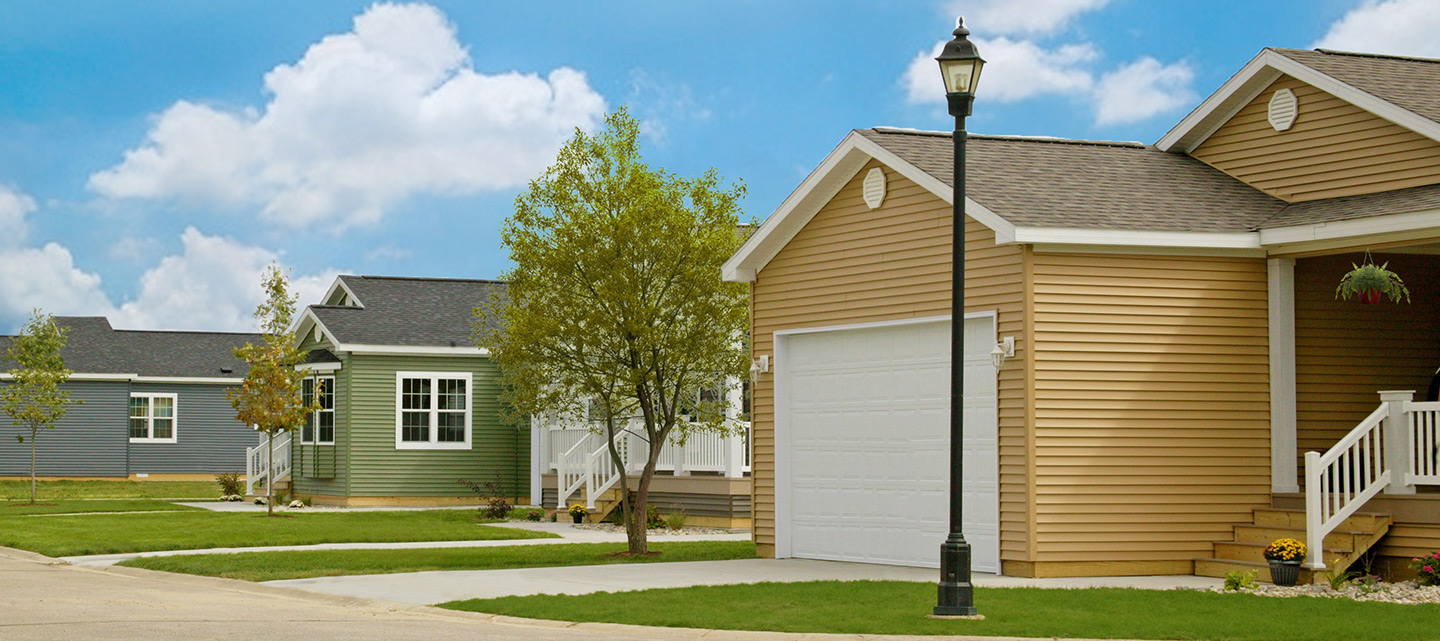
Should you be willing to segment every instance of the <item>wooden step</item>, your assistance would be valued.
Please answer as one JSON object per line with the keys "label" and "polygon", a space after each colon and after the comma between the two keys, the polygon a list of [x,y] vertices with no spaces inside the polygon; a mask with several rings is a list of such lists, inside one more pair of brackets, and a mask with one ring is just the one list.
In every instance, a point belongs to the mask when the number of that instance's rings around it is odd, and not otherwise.
{"label": "wooden step", "polygon": [[[1255,525],[1283,527],[1304,529],[1306,525],[1306,516],[1304,510],[1297,510],[1274,508],[1260,508],[1253,511],[1253,520]],[[1382,525],[1387,526],[1391,524],[1391,517],[1385,514],[1360,512],[1350,516],[1335,529],[1339,530],[1373,532],[1378,530]]]}
{"label": "wooden step", "polygon": [[[1215,559],[1254,562],[1262,563],[1266,562],[1263,553],[1268,544],[1229,541],[1231,542],[1215,542]],[[1325,548],[1324,553],[1324,561],[1328,567],[1337,562],[1342,562],[1350,556],[1353,550],[1344,549]]]}
{"label": "wooden step", "polygon": [[[1195,559],[1195,575],[1202,576],[1224,578],[1227,573],[1234,571],[1256,571],[1256,580],[1263,582],[1272,582],[1268,562],[1243,561],[1209,558]],[[1315,582],[1317,578],[1315,572],[1301,567],[1297,583],[1302,585]]]}
{"label": "wooden step", "polygon": [[[1267,545],[1281,538],[1290,538],[1306,542],[1306,530],[1302,527],[1298,528],[1247,524],[1234,526],[1235,542],[1252,543]],[[1352,551],[1361,548],[1357,541],[1364,541],[1374,536],[1375,532],[1344,530],[1336,530],[1326,535],[1323,542],[1324,547]]]}

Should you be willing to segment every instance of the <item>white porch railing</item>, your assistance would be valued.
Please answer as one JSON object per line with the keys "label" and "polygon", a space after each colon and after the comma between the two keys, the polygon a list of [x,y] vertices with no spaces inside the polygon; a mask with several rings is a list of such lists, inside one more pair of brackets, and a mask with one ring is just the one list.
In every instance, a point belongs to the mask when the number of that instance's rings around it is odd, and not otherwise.
{"label": "white porch railing", "polygon": [[[619,472],[611,458],[605,437],[581,426],[545,428],[545,450],[549,454],[547,471],[552,469],[556,472],[558,494],[554,508],[564,509],[571,497],[583,491],[587,509],[594,509],[595,500],[619,481]],[[665,443],[657,459],[656,470],[685,475],[695,472],[715,472],[730,477],[741,477],[750,470],[749,423],[736,421],[737,435],[723,435],[713,432],[696,432],[689,434],[682,446],[673,438]],[[645,432],[639,419],[632,419],[615,439],[628,474],[641,472],[648,455],[648,445],[640,435]]]}
{"label": "white porch railing", "polygon": [[1440,402],[1412,402],[1412,391],[1380,392],[1382,404],[1326,453],[1307,452],[1305,456],[1306,542],[1310,552],[1306,566],[1313,569],[1323,569],[1323,539],[1379,493],[1412,494],[1416,485],[1440,485]]}
{"label": "white porch railing", "polygon": [[[246,466],[247,480],[247,495],[254,495],[255,486],[263,483],[269,486],[270,454],[269,434],[262,434],[260,444],[255,447],[247,448]],[[275,481],[289,477],[291,470],[291,432],[285,432],[275,439],[274,447],[275,463]]]}

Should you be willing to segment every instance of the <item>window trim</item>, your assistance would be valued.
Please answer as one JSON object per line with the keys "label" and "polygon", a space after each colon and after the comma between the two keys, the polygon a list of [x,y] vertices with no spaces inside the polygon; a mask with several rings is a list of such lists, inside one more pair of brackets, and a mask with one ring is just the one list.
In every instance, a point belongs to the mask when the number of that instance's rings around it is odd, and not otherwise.
{"label": "window trim", "polygon": [[[329,410],[323,409],[315,410],[310,413],[312,422],[312,437],[309,441],[303,438],[304,426],[300,426],[301,438],[299,442],[319,446],[335,446],[335,439],[336,425],[334,421],[336,416],[335,403],[335,375],[331,375],[314,375],[306,377],[305,381],[311,381],[312,389],[321,381],[325,381],[325,387],[328,391],[333,405]],[[321,431],[319,417],[322,412],[329,412],[332,417],[332,440],[324,441],[320,440]]]}
{"label": "window trim", "polygon": [[[440,372],[397,371],[395,377],[395,446],[397,450],[472,450],[474,395],[473,374],[469,372]],[[403,383],[405,379],[429,379],[431,383],[431,400],[428,412],[430,419],[429,441],[424,442],[403,440],[403,426],[402,422],[403,408]],[[464,413],[465,437],[463,441],[443,442],[437,440],[439,432],[439,409],[438,396],[440,392],[439,380],[464,380],[466,389],[465,395],[466,405]]]}
{"label": "window trim", "polygon": [[[146,422],[148,436],[141,438],[132,437],[128,439],[130,443],[145,444],[173,444],[178,443],[178,394],[174,393],[154,392],[131,392],[128,398],[144,398],[148,399]],[[171,421],[171,436],[167,438],[154,438],[154,398],[167,398],[171,400],[172,415],[168,417]],[[129,417],[129,405],[127,400],[127,437],[129,433],[129,420],[134,417]]]}

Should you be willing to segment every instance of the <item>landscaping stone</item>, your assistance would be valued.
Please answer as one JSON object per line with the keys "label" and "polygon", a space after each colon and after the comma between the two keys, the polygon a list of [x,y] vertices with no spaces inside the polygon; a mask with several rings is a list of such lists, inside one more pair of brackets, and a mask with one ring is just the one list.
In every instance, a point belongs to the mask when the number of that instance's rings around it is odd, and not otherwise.
{"label": "landscaping stone", "polygon": [[[677,530],[663,527],[651,528],[646,531],[651,535],[703,535],[726,534],[732,531],[721,528],[687,526]],[[613,533],[626,533],[625,527],[607,523],[583,523],[573,525],[574,529],[591,530]]]}
{"label": "landscaping stone", "polygon": [[[1351,583],[1344,586],[1338,592],[1326,584],[1310,584],[1291,587],[1280,587],[1268,584],[1261,584],[1253,590],[1241,590],[1241,592],[1270,597],[1298,597],[1303,596],[1327,598],[1347,598],[1359,601],[1371,601],[1404,604],[1440,604],[1440,586],[1422,586],[1415,581],[1403,582],[1378,582],[1368,586],[1361,583]],[[1224,591],[1217,587],[1209,591]]]}

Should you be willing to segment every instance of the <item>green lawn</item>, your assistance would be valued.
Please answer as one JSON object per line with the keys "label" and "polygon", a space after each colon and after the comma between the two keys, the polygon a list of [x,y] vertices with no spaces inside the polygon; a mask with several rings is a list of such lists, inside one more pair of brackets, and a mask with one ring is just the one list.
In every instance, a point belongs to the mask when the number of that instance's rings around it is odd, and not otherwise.
{"label": "green lawn", "polygon": [[429,511],[329,513],[289,513],[290,518],[268,518],[262,513],[173,512],[160,514],[121,514],[32,518],[4,517],[0,522],[0,545],[32,551],[51,556],[61,556],[222,547],[297,545],[337,542],[378,542],[555,538],[553,534],[478,524],[475,511],[437,510]]}
{"label": "green lawn", "polygon": [[479,570],[609,564],[723,560],[756,557],[755,545],[747,541],[654,542],[649,548],[662,554],[646,557],[618,557],[605,555],[626,550],[625,544],[564,544],[478,548],[298,551],[144,557],[126,561],[122,565],[158,570],[258,581],[346,575],[395,573],[446,570]]}
{"label": "green lawn", "polygon": [[35,505],[29,505],[27,501],[0,501],[0,519],[12,516],[56,514],[91,513],[153,511],[196,511],[200,508],[179,505],[164,501],[139,499],[135,500],[121,500],[99,499],[89,500],[68,499],[64,500],[42,501]]}
{"label": "green lawn", "polygon": [[1271,598],[1240,594],[1120,589],[977,589],[975,599],[984,621],[926,619],[936,600],[935,584],[899,582],[839,582],[829,581],[683,588],[568,596],[536,596],[450,602],[439,607],[533,618],[607,622],[672,627],[862,634],[960,635],[1081,638],[1267,641],[1347,641],[1440,639],[1440,605],[1404,605],[1319,598]]}
{"label": "green lawn", "polygon": [[[103,481],[37,481],[37,502],[53,502],[58,499],[174,499],[217,500],[220,495],[219,486],[213,481],[135,481],[125,480]],[[0,480],[0,499],[28,500],[30,496],[30,485],[28,480]]]}

